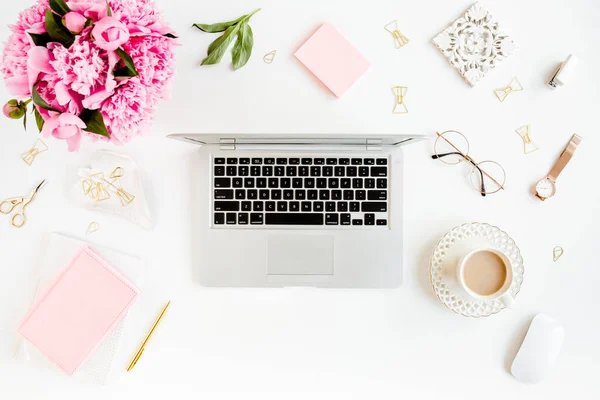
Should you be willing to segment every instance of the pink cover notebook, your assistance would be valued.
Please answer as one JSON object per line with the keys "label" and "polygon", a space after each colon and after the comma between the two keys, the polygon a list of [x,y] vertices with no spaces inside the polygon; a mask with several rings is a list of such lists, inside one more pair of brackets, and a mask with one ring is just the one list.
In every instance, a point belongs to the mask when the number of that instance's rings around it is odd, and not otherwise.
{"label": "pink cover notebook", "polygon": [[138,295],[138,290],[88,247],[85,245],[46,292],[37,300],[17,330],[23,337],[36,347],[68,375],[72,375],[123,317]]}
{"label": "pink cover notebook", "polygon": [[324,24],[296,51],[295,56],[300,61],[323,83],[339,98],[370,68],[370,64],[366,58],[332,26],[328,24]]}

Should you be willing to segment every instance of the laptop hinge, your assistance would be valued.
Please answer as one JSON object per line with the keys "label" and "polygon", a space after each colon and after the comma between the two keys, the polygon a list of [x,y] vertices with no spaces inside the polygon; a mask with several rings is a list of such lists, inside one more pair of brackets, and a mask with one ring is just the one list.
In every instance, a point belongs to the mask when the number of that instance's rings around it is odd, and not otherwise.
{"label": "laptop hinge", "polygon": [[227,138],[221,138],[220,141],[220,150],[236,150],[236,139],[232,138],[231,139]]}
{"label": "laptop hinge", "polygon": [[366,150],[369,151],[381,151],[382,149],[382,140],[380,139],[367,139],[366,144]]}

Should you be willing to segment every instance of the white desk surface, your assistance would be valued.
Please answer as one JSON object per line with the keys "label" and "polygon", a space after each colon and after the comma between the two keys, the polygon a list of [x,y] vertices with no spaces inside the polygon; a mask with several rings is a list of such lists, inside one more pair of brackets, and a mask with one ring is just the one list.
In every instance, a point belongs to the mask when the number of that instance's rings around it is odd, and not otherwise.
{"label": "white desk surface", "polygon": [[[72,207],[64,193],[75,165],[100,146],[86,143],[79,154],[67,154],[65,143],[49,141],[51,149],[28,168],[18,157],[36,138],[33,125],[26,134],[18,122],[0,118],[0,198],[27,192],[38,179],[46,177],[49,183],[28,211],[31,223],[21,230],[8,229],[6,218],[0,227],[0,399],[140,399],[157,397],[216,399],[346,399],[350,398],[473,399],[502,399],[599,398],[600,346],[598,241],[600,237],[599,135],[600,5],[597,0],[491,1],[485,3],[521,47],[518,53],[504,61],[474,89],[465,84],[429,40],[471,5],[471,0],[379,1],[361,2],[309,0],[299,1],[157,1],[180,36],[177,76],[171,100],[161,104],[151,134],[119,149],[133,157],[143,169],[156,226],[149,233],[123,221]],[[507,170],[507,191],[484,199],[469,188],[464,167],[450,167],[431,160],[432,143],[415,144],[406,151],[405,223],[405,284],[399,290],[207,289],[194,282],[190,229],[190,163],[195,147],[165,139],[172,132],[324,133],[406,132],[426,134],[457,128],[469,137],[474,158],[498,160]],[[41,233],[55,231],[82,236],[91,220],[99,221],[102,229],[91,238],[98,243],[144,256],[148,264],[144,326],[149,325],[165,300],[173,299],[173,307],[135,370],[114,386],[99,388],[78,384],[12,360],[16,325],[23,314],[33,279],[33,258]],[[437,300],[428,280],[428,259],[439,238],[452,227],[472,220],[496,224],[515,238],[525,259],[525,283],[516,308],[485,319],[474,320],[455,315]],[[372,70],[339,101],[322,88],[291,55],[304,39],[323,21],[335,25],[372,63]],[[526,386],[513,379],[507,369],[532,317],[540,311],[554,315],[566,325],[566,341],[553,375],[540,385]],[[251,19],[256,41],[254,56],[244,69],[232,73],[228,59],[216,67],[199,67],[213,36],[190,28],[191,24],[227,20],[260,6],[264,9]],[[560,179],[557,197],[542,204],[529,193],[533,184],[548,172],[574,131],[583,137],[582,145]],[[550,73],[571,52],[582,58],[572,83],[553,92],[544,85]],[[20,9],[34,0],[2,2],[0,38],[4,41]],[[515,129],[529,123],[542,150],[525,156]],[[408,115],[392,115],[392,85],[408,85]],[[396,18],[411,44],[397,51],[382,25]],[[506,85],[516,75],[526,89],[499,104],[492,89]],[[552,263],[552,248],[560,244],[566,251],[559,263]],[[277,48],[276,62],[266,66],[261,56]],[[124,351],[133,354],[143,328]],[[2,84],[0,98],[9,99]]]}

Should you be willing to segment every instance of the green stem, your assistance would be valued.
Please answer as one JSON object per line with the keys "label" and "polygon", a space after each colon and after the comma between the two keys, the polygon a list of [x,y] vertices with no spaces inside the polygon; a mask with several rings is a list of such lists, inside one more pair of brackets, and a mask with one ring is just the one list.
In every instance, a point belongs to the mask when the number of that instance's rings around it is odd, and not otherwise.
{"label": "green stem", "polygon": [[22,102],[26,107],[30,102],[31,104],[32,99],[31,98],[23,102]]}

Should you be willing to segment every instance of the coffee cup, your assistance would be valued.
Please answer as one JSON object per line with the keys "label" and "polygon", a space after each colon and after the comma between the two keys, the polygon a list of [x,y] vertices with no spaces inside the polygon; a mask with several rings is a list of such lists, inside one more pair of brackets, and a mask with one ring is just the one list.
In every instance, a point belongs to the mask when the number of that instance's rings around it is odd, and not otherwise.
{"label": "coffee cup", "polygon": [[510,293],[513,277],[513,268],[512,263],[506,255],[497,249],[487,248],[472,251],[464,256],[458,263],[457,274],[458,280],[465,291],[472,297],[478,300],[490,301],[498,299],[508,308],[512,307],[515,301]]}

